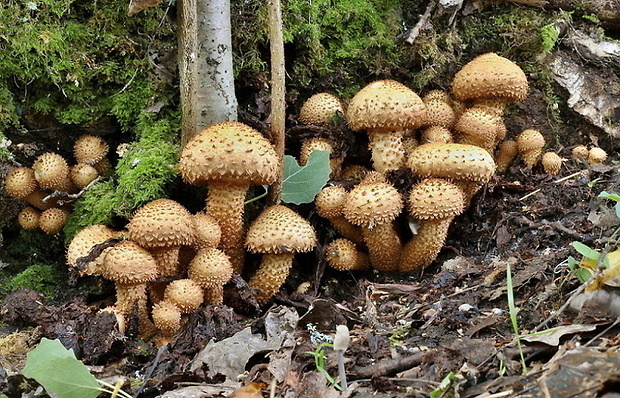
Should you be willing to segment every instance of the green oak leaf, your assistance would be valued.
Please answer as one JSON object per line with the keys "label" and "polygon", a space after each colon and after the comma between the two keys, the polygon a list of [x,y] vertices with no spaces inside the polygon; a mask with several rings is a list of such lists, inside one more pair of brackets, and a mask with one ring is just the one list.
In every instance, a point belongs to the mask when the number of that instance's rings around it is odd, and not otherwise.
{"label": "green oak leaf", "polygon": [[331,170],[329,162],[330,158],[330,151],[315,151],[311,153],[305,166],[300,166],[294,157],[287,155],[284,158],[284,177],[282,187],[282,201],[288,203],[299,204],[312,202],[317,194],[318,194],[328,181]]}

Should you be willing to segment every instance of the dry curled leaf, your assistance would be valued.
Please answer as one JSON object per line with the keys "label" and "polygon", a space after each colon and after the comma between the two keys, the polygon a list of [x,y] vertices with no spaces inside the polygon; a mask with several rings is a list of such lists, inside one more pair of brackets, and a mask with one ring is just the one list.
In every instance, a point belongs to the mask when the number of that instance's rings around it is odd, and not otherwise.
{"label": "dry curled leaf", "polygon": [[141,11],[147,8],[152,7],[164,0],[131,0],[129,6],[128,12],[127,14],[128,16],[132,16]]}

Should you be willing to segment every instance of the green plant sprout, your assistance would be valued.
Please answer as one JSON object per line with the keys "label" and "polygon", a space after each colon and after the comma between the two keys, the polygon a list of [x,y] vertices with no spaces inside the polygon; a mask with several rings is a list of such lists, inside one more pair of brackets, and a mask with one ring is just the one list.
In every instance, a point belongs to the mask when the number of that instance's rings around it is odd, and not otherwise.
{"label": "green plant sprout", "polygon": [[515,334],[515,338],[517,346],[519,351],[522,368],[522,373],[525,374],[527,373],[527,368],[521,343],[520,338],[520,329],[518,323],[517,314],[517,310],[515,304],[514,297],[514,293],[512,279],[511,267],[509,263],[507,263],[506,275],[507,281],[507,293],[509,312],[510,319],[513,330]]}
{"label": "green plant sprout", "polygon": [[326,368],[326,364],[327,356],[325,348],[329,348],[333,349],[333,343],[321,342],[323,343],[318,344],[314,351],[310,351],[304,352],[313,356],[316,369],[325,377],[328,382],[329,386],[337,389],[338,390],[342,390],[341,386],[337,383],[336,379],[331,376],[328,372]]}

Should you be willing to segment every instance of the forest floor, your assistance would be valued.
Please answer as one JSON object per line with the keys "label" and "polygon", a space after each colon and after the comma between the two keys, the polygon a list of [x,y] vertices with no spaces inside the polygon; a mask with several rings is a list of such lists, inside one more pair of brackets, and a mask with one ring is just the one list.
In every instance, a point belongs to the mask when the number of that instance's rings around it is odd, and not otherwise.
{"label": "forest floor", "polygon": [[[191,314],[182,330],[170,344],[159,349],[137,338],[121,338],[115,332],[114,320],[94,311],[112,298],[106,297],[97,302],[91,297],[77,296],[65,304],[47,304],[37,292],[21,290],[6,297],[1,313],[5,323],[22,326],[12,336],[13,350],[3,349],[2,365],[11,373],[7,363],[22,367],[25,353],[17,350],[42,336],[55,336],[78,353],[96,377],[114,384],[118,379],[132,380],[124,389],[138,397],[392,397],[405,395],[412,397],[598,397],[618,390],[620,353],[615,318],[620,312],[614,302],[613,287],[604,286],[605,299],[588,303],[579,311],[569,308],[558,312],[581,284],[569,268],[569,257],[582,258],[570,244],[576,241],[597,249],[613,243],[613,233],[618,224],[613,201],[597,198],[601,191],[618,192],[618,167],[611,162],[591,167],[569,159],[558,176],[549,176],[537,167],[527,171],[517,164],[485,186],[466,213],[456,218],[439,258],[421,275],[395,275],[380,273],[345,273],[326,268],[320,252],[299,258],[298,268],[307,270],[294,272],[271,305],[260,310],[237,305],[205,307]],[[344,355],[348,389],[339,393],[336,354],[326,343],[341,323],[349,326],[351,341]],[[13,375],[4,384],[9,397],[21,397],[25,387],[22,378]],[[248,294],[247,287],[240,283],[229,288],[239,299]],[[512,324],[508,297],[513,296],[517,323]],[[310,281],[309,291],[294,287]],[[517,342],[515,326],[522,337]],[[555,315],[544,327],[538,326]]]}

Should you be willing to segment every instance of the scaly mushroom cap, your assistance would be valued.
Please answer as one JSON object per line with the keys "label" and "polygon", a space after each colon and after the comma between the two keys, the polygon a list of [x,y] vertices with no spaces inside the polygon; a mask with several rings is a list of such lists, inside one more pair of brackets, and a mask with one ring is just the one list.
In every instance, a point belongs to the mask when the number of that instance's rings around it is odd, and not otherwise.
{"label": "scaly mushroom cap", "polygon": [[150,253],[135,242],[128,240],[124,240],[113,247],[109,250],[104,259],[103,274],[105,278],[121,284],[145,284],[158,278],[158,270],[156,261]]}
{"label": "scaly mushroom cap", "polygon": [[194,241],[193,245],[198,248],[215,248],[219,244],[222,231],[216,219],[203,212],[200,212],[193,215],[194,235]]}
{"label": "scaly mushroom cap", "polygon": [[372,229],[375,225],[388,223],[394,220],[401,212],[403,205],[402,199],[400,194],[393,186],[388,183],[380,181],[375,182],[371,180],[365,179],[348,194],[344,209],[344,214],[347,219],[354,224],[362,227]]}
{"label": "scaly mushroom cap", "polygon": [[33,230],[39,227],[39,220],[41,213],[40,211],[34,208],[30,207],[26,207],[19,212],[18,217],[18,222],[21,227],[26,230]]}
{"label": "scaly mushroom cap", "polygon": [[156,327],[166,336],[172,336],[180,330],[181,324],[181,310],[173,303],[164,300],[154,304],[151,312],[151,316]]}
{"label": "scaly mushroom cap", "polygon": [[445,91],[441,90],[432,90],[425,94],[422,98],[424,102],[430,101],[437,100],[450,104],[452,103],[452,99],[449,93]]}
{"label": "scaly mushroom cap", "polygon": [[474,107],[466,109],[456,123],[455,130],[461,133],[461,137],[459,141],[461,143],[479,146],[490,151],[494,148],[498,135],[502,126],[500,124],[500,118],[486,107]]}
{"label": "scaly mushroom cap", "polygon": [[346,270],[366,270],[370,268],[368,256],[364,253],[360,252],[352,241],[343,238],[339,238],[328,244],[325,248],[325,255],[327,263],[333,268],[343,271]]}
{"label": "scaly mushroom cap", "polygon": [[429,178],[419,183],[412,188],[409,195],[408,206],[408,210],[413,217],[421,220],[436,219],[451,217],[461,214],[464,210],[465,204],[465,200],[463,192],[458,186],[448,181],[437,178]]}
{"label": "scaly mushroom cap", "polygon": [[[68,247],[66,257],[68,266],[77,267],[77,262],[78,258],[88,255],[93,246],[100,244],[108,240],[118,236],[118,232],[104,225],[98,224],[94,224],[86,227],[79,231],[73,238]],[[109,250],[109,248],[103,251],[98,257],[89,262],[84,270],[78,270],[81,275],[99,275],[103,273],[102,269],[104,261],[105,255]]]}
{"label": "scaly mushroom cap", "polygon": [[275,205],[267,208],[254,220],[249,229],[246,239],[246,247],[250,252],[257,253],[266,253],[275,254],[284,253],[307,252],[312,250],[316,245],[316,236],[313,228],[308,221],[300,216],[292,210],[282,205]]}
{"label": "scaly mushroom cap", "polygon": [[[448,143],[453,142],[453,137],[451,131],[447,128],[439,126],[432,126],[423,130],[421,134],[421,143],[431,143],[435,142],[444,143]],[[410,153],[419,145],[415,145],[407,152]]]}
{"label": "scaly mushroom cap", "polygon": [[33,168],[35,177],[41,187],[45,189],[56,190],[67,192],[71,190],[69,178],[69,167],[66,160],[60,155],[52,152],[48,152],[37,157],[32,167]]}
{"label": "scaly mushroom cap", "polygon": [[512,163],[517,156],[519,152],[517,142],[513,140],[507,140],[502,142],[498,151],[495,159],[497,166],[497,172],[501,173],[505,172]]}
{"label": "scaly mushroom cap", "polygon": [[339,185],[334,185],[325,187],[319,192],[315,198],[315,205],[317,212],[321,217],[329,219],[340,216],[343,214],[344,205],[348,194],[345,188]]}
{"label": "scaly mushroom cap", "polygon": [[364,166],[360,165],[349,165],[342,170],[340,177],[343,181],[347,181],[356,184],[358,184],[370,170]]}
{"label": "scaly mushroom cap", "polygon": [[456,120],[456,116],[448,96],[448,100],[444,99],[441,95],[437,94],[429,96],[428,95],[423,98],[423,101],[426,107],[427,119],[425,125],[428,126],[439,126],[447,128],[452,128]]}
{"label": "scaly mushroom cap", "polygon": [[582,145],[577,145],[579,146],[574,147],[571,153],[573,159],[578,160],[587,160],[589,152],[589,151],[586,146]]}
{"label": "scaly mushroom cap", "polygon": [[169,283],[164,292],[164,300],[172,303],[180,309],[182,313],[188,313],[198,308],[203,303],[203,290],[201,286],[192,279],[178,279]]}
{"label": "scaly mushroom cap", "polygon": [[26,167],[17,167],[10,170],[5,177],[5,189],[8,195],[12,197],[21,199],[34,192],[39,187],[33,169]]}
{"label": "scaly mushroom cap", "polygon": [[168,199],[158,199],[144,205],[136,211],[127,226],[128,234],[128,239],[132,240],[146,248],[172,247],[184,245],[189,245],[193,240],[194,228],[193,217],[185,207],[176,201]]}
{"label": "scaly mushroom cap", "polygon": [[607,153],[601,148],[597,147],[593,147],[589,150],[587,158],[587,162],[591,165],[602,163],[607,159]]}
{"label": "scaly mushroom cap", "polygon": [[72,182],[78,189],[82,189],[89,185],[93,181],[99,176],[98,171],[92,165],[84,163],[79,163],[71,167],[70,172],[70,177]]}
{"label": "scaly mushroom cap", "polygon": [[188,270],[188,277],[204,288],[212,288],[218,286],[222,286],[228,282],[232,276],[233,270],[230,260],[226,254],[220,250],[213,248],[206,248],[198,251],[190,263]]}
{"label": "scaly mushroom cap", "polygon": [[39,226],[45,233],[50,234],[55,234],[60,232],[66,221],[69,211],[65,209],[59,208],[50,208],[42,212],[39,218]]}
{"label": "scaly mushroom cap", "polygon": [[452,91],[457,100],[462,101],[471,99],[488,98],[502,99],[506,102],[514,102],[523,100],[527,96],[528,86],[527,77],[521,68],[513,62],[494,53],[487,53],[476,57],[455,74],[452,84]]}
{"label": "scaly mushroom cap", "polygon": [[531,168],[536,162],[541,153],[545,143],[544,137],[538,130],[528,129],[522,132],[516,139],[519,151],[526,166]]}
{"label": "scaly mushroom cap", "polygon": [[346,115],[347,122],[353,131],[367,130],[388,132],[405,129],[416,129],[426,122],[426,108],[421,98],[414,92],[403,84],[393,80],[380,80],[369,84],[360,90],[351,100],[347,108]]}
{"label": "scaly mushroom cap", "polygon": [[560,171],[562,164],[562,159],[557,153],[553,152],[546,152],[542,157],[541,161],[545,172],[551,175],[557,175]]}
{"label": "scaly mushroom cap", "polygon": [[337,97],[328,93],[318,93],[313,95],[303,104],[299,114],[299,122],[303,124],[315,124],[319,125],[328,124],[332,121],[333,117],[338,113],[344,114],[343,106]]}
{"label": "scaly mushroom cap", "polygon": [[74,144],[74,153],[77,163],[86,163],[91,165],[100,161],[105,158],[109,150],[108,144],[100,137],[86,134],[79,137]]}
{"label": "scaly mushroom cap", "polygon": [[476,146],[464,144],[448,143],[429,143],[418,146],[410,155],[408,161],[408,165],[415,175],[425,178],[434,177],[452,180],[459,180],[480,183],[487,183],[495,172],[495,163],[488,151]]}
{"label": "scaly mushroom cap", "polygon": [[254,185],[265,185],[272,184],[276,179],[279,169],[279,160],[274,148],[270,142],[257,131],[250,127],[238,122],[229,121],[215,124],[205,129],[193,137],[183,149],[180,157],[179,166],[180,174],[185,181],[194,185],[206,185],[209,180],[229,181],[241,184]]}

